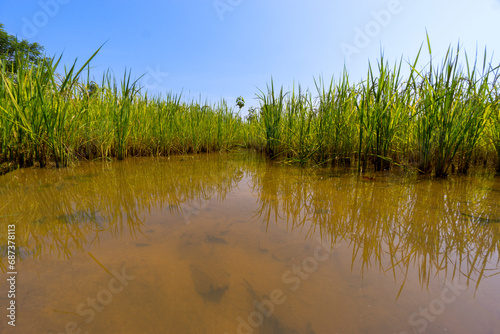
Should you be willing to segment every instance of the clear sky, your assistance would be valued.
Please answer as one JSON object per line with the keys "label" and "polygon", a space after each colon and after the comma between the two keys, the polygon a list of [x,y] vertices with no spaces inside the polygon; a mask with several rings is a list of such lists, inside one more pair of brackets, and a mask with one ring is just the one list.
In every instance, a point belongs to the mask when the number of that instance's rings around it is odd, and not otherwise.
{"label": "clear sky", "polygon": [[500,0],[378,0],[330,1],[308,0],[146,0],[142,1],[108,0],[0,0],[0,20],[7,32],[43,45],[48,56],[63,54],[64,64],[70,64],[77,58],[83,62],[101,45],[107,42],[92,63],[92,74],[99,84],[102,73],[109,69],[120,79],[126,69],[131,69],[134,77],[145,74],[140,83],[153,93],[182,92],[186,99],[197,98],[214,102],[224,97],[232,106],[239,95],[243,96],[248,106],[258,106],[255,94],[264,89],[272,76],[275,83],[289,89],[294,82],[314,91],[314,79],[321,75],[327,80],[339,77],[345,64],[353,82],[365,77],[368,60],[375,64],[383,48],[385,58],[391,61],[413,58],[429,32],[434,59],[440,61],[450,44],[455,47],[459,42],[472,57],[478,48],[481,54],[486,46],[490,56],[494,54],[495,62],[500,51]]}

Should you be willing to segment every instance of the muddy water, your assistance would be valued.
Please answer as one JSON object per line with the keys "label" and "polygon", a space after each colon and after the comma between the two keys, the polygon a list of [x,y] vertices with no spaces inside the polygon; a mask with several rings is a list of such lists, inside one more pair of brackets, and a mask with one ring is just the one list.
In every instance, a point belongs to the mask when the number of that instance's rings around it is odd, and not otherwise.
{"label": "muddy water", "polygon": [[[498,262],[500,245],[500,179],[487,174],[439,181],[378,174],[371,178],[360,178],[348,172],[322,169],[305,169],[269,164],[254,155],[234,154],[227,156],[212,155],[163,159],[129,159],[123,162],[82,164],[74,168],[59,170],[24,169],[0,177],[0,241],[2,279],[0,285],[0,333],[34,333],[443,333],[500,333],[500,267]],[[9,224],[16,224],[16,328],[7,324],[8,291],[7,232]]]}

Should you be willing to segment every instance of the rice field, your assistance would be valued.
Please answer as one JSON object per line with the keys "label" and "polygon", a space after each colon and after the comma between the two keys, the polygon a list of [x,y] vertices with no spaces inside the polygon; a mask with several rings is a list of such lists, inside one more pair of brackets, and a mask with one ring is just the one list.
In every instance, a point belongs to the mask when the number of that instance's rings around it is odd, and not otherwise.
{"label": "rice field", "polygon": [[451,173],[467,173],[472,165],[486,165],[500,173],[500,125],[498,67],[488,60],[488,54],[471,59],[459,48],[449,48],[445,57],[438,63],[432,56],[431,46],[428,40],[429,62],[421,67],[421,51],[412,62],[400,60],[392,64],[382,56],[375,65],[371,64],[363,82],[352,82],[346,68],[339,79],[316,79],[314,92],[295,86],[289,91],[270,82],[265,90],[256,93],[260,105],[243,119],[235,106],[222,99],[214,104],[201,100],[184,101],[180,95],[150,96],[127,71],[119,81],[109,72],[104,74],[100,83],[90,80],[88,69],[90,63],[99,50],[79,69],[74,63],[61,74],[56,70],[61,59],[51,59],[32,64],[21,54],[17,55],[19,66],[12,70],[2,64],[0,72],[0,161],[4,171],[25,167],[51,165],[62,168],[78,160],[121,159],[132,156],[166,156],[177,154],[226,151],[236,148],[256,149],[281,162],[317,166],[349,166],[357,169],[359,173],[397,168],[425,175],[445,177]]}

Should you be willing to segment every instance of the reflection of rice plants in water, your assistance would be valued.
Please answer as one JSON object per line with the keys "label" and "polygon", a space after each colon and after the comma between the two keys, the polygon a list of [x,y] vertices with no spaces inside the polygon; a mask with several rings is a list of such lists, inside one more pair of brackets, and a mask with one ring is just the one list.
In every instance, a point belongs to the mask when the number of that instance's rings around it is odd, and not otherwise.
{"label": "reflection of rice plants in water", "polygon": [[[27,180],[14,177],[9,187],[0,189],[1,206],[0,225],[16,223],[17,241],[19,256],[24,259],[28,255],[39,258],[47,254],[57,254],[63,257],[70,257],[75,253],[83,251],[90,245],[96,244],[103,235],[118,237],[124,234],[141,235],[145,234],[145,215],[153,208],[162,208],[170,214],[179,218],[172,223],[172,228],[198,218],[211,201],[224,199],[226,192],[230,192],[241,178],[241,165],[234,163],[229,163],[221,159],[212,159],[201,167],[199,159],[179,160],[172,164],[159,160],[142,162],[139,169],[134,161],[123,161],[117,169],[111,168],[103,171],[98,164],[87,166],[91,172],[80,172],[70,169],[61,170],[61,174],[45,174],[40,183],[30,181],[18,191],[13,190]],[[211,244],[225,243],[220,236],[208,234],[204,237]],[[8,243],[0,235],[0,253],[3,243]]]}
{"label": "reflection of rice plants in water", "polygon": [[468,282],[477,288],[483,277],[487,277],[498,272],[495,259],[497,247],[500,242],[499,236],[500,208],[497,203],[497,192],[495,188],[481,186],[482,182],[489,184],[496,183],[494,178],[483,180],[454,180],[453,186],[429,179],[418,183],[398,182],[396,178],[363,182],[355,177],[346,175],[342,178],[327,178],[283,169],[274,169],[273,177],[263,174],[253,180],[253,191],[259,200],[259,210],[255,216],[269,226],[283,220],[291,231],[299,230],[310,235],[318,233],[333,245],[346,241],[353,247],[352,265],[361,262],[362,272],[375,265],[379,265],[383,272],[390,272],[402,282],[401,293],[409,268],[417,264],[421,284],[425,287],[437,273],[464,276]]}
{"label": "reflection of rice plants in water", "polygon": [[[110,276],[82,275],[66,263],[78,264],[88,251],[97,252],[117,269],[126,258],[127,275],[133,274],[141,282],[126,289],[126,299],[111,305],[109,311],[120,305],[134,305],[133,314],[144,308],[145,321],[155,319],[152,325],[165,328],[191,326],[193,318],[200,319],[196,326],[202,327],[216,319],[228,319],[223,332],[232,333],[249,328],[262,333],[323,333],[333,322],[352,323],[349,316],[342,322],[330,317],[337,304],[347,309],[346,314],[362,308],[363,313],[382,309],[381,318],[393,311],[400,318],[400,327],[412,312],[428,305],[437,285],[444,279],[464,285],[469,284],[464,300],[476,290],[486,305],[496,305],[480,295],[489,290],[499,270],[496,261],[499,241],[498,181],[491,175],[480,177],[452,177],[448,180],[422,179],[417,182],[391,175],[365,179],[357,177],[356,172],[313,168],[291,168],[237,152],[230,155],[219,154],[162,158],[130,158],[118,163],[98,162],[60,170],[28,169],[4,175],[0,188],[2,214],[0,225],[15,219],[18,242],[28,256],[24,271],[29,275],[28,268],[55,263],[61,275],[61,285],[81,279],[98,284],[109,282]],[[71,311],[88,296],[94,298],[101,287],[90,284],[68,305],[64,289],[56,294],[51,308]],[[36,278],[34,274],[28,292],[39,291],[39,285],[54,277]],[[189,216],[190,224],[185,224],[186,209],[199,208],[205,203],[210,204]],[[97,317],[92,326],[109,327],[104,318]],[[71,315],[53,317],[58,323],[75,320]],[[316,254],[315,241],[319,236],[325,249]],[[161,317],[166,311],[180,311],[171,317]],[[114,316],[123,316],[123,310],[119,307]],[[454,316],[461,313],[451,309],[447,312]],[[446,323],[446,317],[432,325]],[[177,332],[197,332],[180,328]]]}
{"label": "reflection of rice plants in water", "polygon": [[[252,109],[244,121],[236,109],[223,100],[215,105],[200,101],[183,102],[180,95],[167,94],[164,98],[143,93],[127,71],[118,84],[108,71],[100,84],[81,77],[96,53],[79,70],[74,64],[64,76],[57,74],[56,69],[60,60],[46,59],[33,64],[22,54],[16,54],[18,67],[10,69],[0,66],[0,162],[5,170],[21,167],[54,165],[58,167],[66,166],[77,159],[116,158],[120,160],[128,156],[168,156],[174,154],[226,151],[240,146],[265,151],[270,158],[280,158],[287,162],[320,166],[356,164],[359,172],[372,168],[377,172],[397,166],[423,174],[433,174],[441,178],[453,172],[466,173],[473,164],[495,164],[500,173],[500,133],[497,67],[487,61],[487,52],[482,59],[462,57],[462,50],[450,48],[439,66],[432,57],[430,43],[427,39],[430,62],[420,70],[421,57],[420,51],[412,62],[399,61],[392,65],[382,56],[375,66],[370,65],[365,80],[357,84],[350,81],[346,68],[340,80],[327,83],[321,77],[316,81],[315,94],[298,86],[287,92],[273,82],[256,96],[261,106]],[[243,101],[237,99],[237,106],[241,109]]]}

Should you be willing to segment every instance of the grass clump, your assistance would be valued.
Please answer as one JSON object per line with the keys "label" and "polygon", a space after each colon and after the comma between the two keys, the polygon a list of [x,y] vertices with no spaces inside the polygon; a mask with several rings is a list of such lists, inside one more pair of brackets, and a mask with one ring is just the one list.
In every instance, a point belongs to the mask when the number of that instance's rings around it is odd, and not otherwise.
{"label": "grass clump", "polygon": [[337,85],[332,80],[327,87],[321,77],[316,83],[317,97],[294,87],[290,93],[283,92],[283,87],[277,92],[272,83],[267,93],[258,96],[261,103],[260,110],[253,119],[252,131],[260,131],[261,137],[266,139],[266,152],[274,158],[281,156],[287,161],[320,165],[343,163],[348,166],[355,159],[359,173],[371,168],[378,172],[396,166],[412,169],[421,174],[445,177],[452,171],[466,173],[473,162],[487,162],[494,150],[498,156],[496,170],[500,170],[500,136],[498,100],[497,68],[487,61],[485,50],[482,64],[478,65],[477,55],[472,65],[465,53],[466,71],[460,65],[461,53],[460,47],[455,51],[450,47],[440,67],[434,64],[429,40],[427,39],[430,61],[421,71],[417,69],[420,51],[413,62],[408,63],[408,78],[402,76],[403,61],[396,62],[391,68],[382,56],[375,69],[370,64],[366,79],[359,84],[350,84],[346,69]]}
{"label": "grass clump", "polygon": [[[16,55],[15,67],[0,60],[0,164],[7,164],[9,169],[34,165],[63,167],[78,159],[116,158],[120,160],[128,156],[167,156],[173,154],[226,151],[236,147],[253,148],[266,153],[272,159],[280,158],[287,162],[323,166],[356,166],[359,172],[386,170],[398,166],[426,175],[445,177],[452,172],[467,173],[472,164],[496,162],[496,170],[500,173],[500,125],[497,73],[498,67],[487,61],[487,52],[480,62],[477,55],[472,63],[465,52],[465,67],[461,66],[462,53],[460,48],[449,48],[440,66],[435,64],[427,37],[430,62],[419,70],[420,51],[412,62],[397,61],[392,66],[382,56],[375,66],[369,65],[366,79],[359,83],[352,83],[345,67],[340,80],[325,82],[322,77],[315,81],[315,94],[295,84],[289,93],[272,82],[257,95],[259,108],[251,108],[245,121],[223,100],[215,104],[194,100],[183,103],[181,95],[149,96],[127,70],[119,83],[109,72],[104,74],[100,84],[82,76],[96,52],[78,70],[75,63],[61,75],[56,72],[60,59],[39,59],[35,63],[19,51]],[[240,109],[245,102],[240,98],[236,103]]]}
{"label": "grass clump", "polygon": [[189,103],[181,102],[181,96],[167,94],[166,98],[152,97],[142,93],[137,80],[132,80],[131,73],[126,71],[119,84],[109,72],[105,73],[101,85],[89,80],[82,80],[81,76],[97,52],[80,68],[76,69],[76,61],[62,76],[56,72],[60,60],[46,59],[33,63],[21,53],[16,54],[18,66],[14,70],[6,68],[6,63],[0,63],[0,163],[14,164],[14,168],[33,166],[36,162],[41,168],[52,162],[57,167],[67,166],[76,159],[116,158],[120,160],[128,156],[163,156],[174,154],[224,151],[241,144],[242,120],[224,100],[214,105],[193,101]]}

